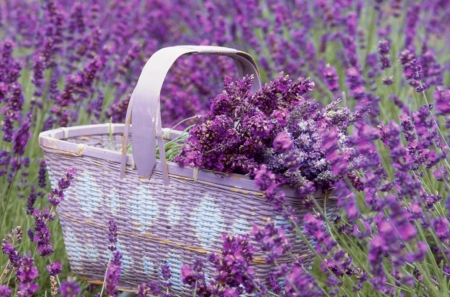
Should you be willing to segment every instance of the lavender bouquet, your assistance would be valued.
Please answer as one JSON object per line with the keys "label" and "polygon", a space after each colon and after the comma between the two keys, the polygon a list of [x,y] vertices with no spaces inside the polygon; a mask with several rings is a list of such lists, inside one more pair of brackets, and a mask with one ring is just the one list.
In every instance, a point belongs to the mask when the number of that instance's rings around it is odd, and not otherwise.
{"label": "lavender bouquet", "polygon": [[[271,81],[255,94],[250,92],[253,81],[252,77],[245,77],[241,80],[236,81],[226,78],[224,84],[224,91],[212,100],[209,111],[189,132],[189,137],[174,161],[183,166],[189,166],[228,174],[233,173],[243,174],[255,179],[262,190],[272,189],[280,185],[288,185],[294,188],[298,194],[304,197],[319,190],[329,190],[334,182],[344,177],[337,168],[333,168],[326,158],[327,144],[334,138],[345,150],[345,141],[348,127],[361,117],[360,111],[352,112],[346,107],[339,107],[340,98],[335,100],[326,106],[322,106],[307,95],[314,90],[314,83],[308,78],[299,78],[296,82],[281,73],[277,78]],[[263,175],[268,169],[275,174],[270,183],[264,181]]]}

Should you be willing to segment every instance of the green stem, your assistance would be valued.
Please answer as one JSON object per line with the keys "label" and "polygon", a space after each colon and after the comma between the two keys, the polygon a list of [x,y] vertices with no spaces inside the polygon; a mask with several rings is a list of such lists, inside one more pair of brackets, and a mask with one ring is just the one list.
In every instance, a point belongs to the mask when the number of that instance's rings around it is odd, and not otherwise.
{"label": "green stem", "polygon": [[103,293],[105,286],[107,274],[109,268],[111,264],[112,253],[110,253],[108,261],[108,265],[107,265],[104,277],[102,286],[101,291],[99,297],[100,297],[104,294]]}

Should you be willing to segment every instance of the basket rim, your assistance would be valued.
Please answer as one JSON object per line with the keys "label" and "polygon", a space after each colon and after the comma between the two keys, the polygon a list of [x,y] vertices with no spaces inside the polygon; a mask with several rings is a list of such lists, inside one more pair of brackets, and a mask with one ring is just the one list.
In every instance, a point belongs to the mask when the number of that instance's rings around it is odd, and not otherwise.
{"label": "basket rim", "polygon": [[[123,133],[125,128],[125,124],[107,124],[83,125],[79,126],[59,128],[41,132],[39,135],[39,145],[44,153],[65,155],[73,157],[90,157],[112,162],[120,163],[122,156],[121,151],[117,151],[81,144],[74,143],[67,140],[68,138],[97,136],[100,135],[121,134],[123,140]],[[197,173],[195,169],[190,167],[180,167],[177,163],[168,161],[166,165],[170,177],[197,182],[207,185],[211,185],[229,190],[233,192],[245,194],[252,194],[256,196],[263,196],[263,192],[256,186],[255,182],[245,175],[239,174],[233,174],[220,176],[216,173],[199,169]],[[126,171],[136,170],[135,163],[132,154],[126,154]],[[165,139],[172,139],[181,133],[164,127]],[[296,197],[295,190],[284,185],[283,190],[287,196]],[[162,172],[163,162],[157,159],[153,172]],[[316,197],[323,197],[324,195],[321,191],[317,191],[314,195]],[[139,177],[142,181],[147,178]],[[125,171],[125,179],[127,178]],[[132,124],[129,128],[132,129]]]}

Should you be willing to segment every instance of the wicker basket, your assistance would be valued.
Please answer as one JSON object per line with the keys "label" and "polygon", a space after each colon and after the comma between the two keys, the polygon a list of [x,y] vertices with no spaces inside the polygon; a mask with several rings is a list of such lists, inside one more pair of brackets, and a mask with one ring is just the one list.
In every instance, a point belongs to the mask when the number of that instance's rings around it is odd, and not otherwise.
{"label": "wicker basket", "polygon": [[[161,148],[165,139],[172,139],[177,134],[161,128],[159,105],[159,95],[166,73],[177,58],[187,54],[216,54],[228,56],[235,60],[240,75],[251,74],[255,76],[253,91],[260,89],[259,75],[254,61],[250,55],[229,48],[200,46],[177,46],[163,49],[155,53],[145,65],[128,107],[126,124],[106,124],[61,128],[40,133],[39,142],[49,167],[49,173],[52,184],[65,173],[68,168],[75,167],[78,172],[62,203],[58,207],[66,247],[72,271],[92,283],[102,284],[108,255],[108,221],[113,218],[119,227],[118,248],[123,254],[121,279],[118,287],[124,291],[136,291],[140,283],[161,279],[160,268],[163,261],[171,267],[173,290],[182,295],[189,295],[189,289],[182,286],[180,269],[183,263],[192,263],[196,257],[206,258],[207,254],[221,249],[221,234],[225,232],[239,234],[248,233],[253,225],[264,225],[269,218],[279,224],[287,224],[278,213],[274,212],[252,181],[245,176],[235,175],[223,178],[209,172],[200,171],[196,172],[191,168],[181,168],[176,163],[166,162],[163,149],[158,160],[155,149],[157,139]],[[254,265],[256,276],[263,278],[272,267],[264,262],[263,255],[257,255]],[[295,209],[300,218],[306,213],[291,189],[286,189],[287,203]],[[291,234],[294,245],[293,250],[311,262],[312,257],[305,244]],[[337,210],[335,200],[329,198],[326,210],[333,216]],[[129,133],[133,149],[132,155],[126,153]],[[110,149],[111,140],[119,150]],[[212,273],[212,268],[206,265],[207,275]],[[325,199],[318,193],[319,202]],[[129,122],[132,114],[132,127]]]}

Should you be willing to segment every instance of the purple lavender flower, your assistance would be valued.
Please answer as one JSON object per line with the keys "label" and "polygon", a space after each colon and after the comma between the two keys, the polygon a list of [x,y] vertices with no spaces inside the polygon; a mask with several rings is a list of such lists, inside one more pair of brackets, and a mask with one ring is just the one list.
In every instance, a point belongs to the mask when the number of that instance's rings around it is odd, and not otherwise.
{"label": "purple lavender flower", "polygon": [[39,274],[37,267],[34,264],[34,259],[30,256],[25,255],[20,262],[20,266],[17,271],[16,275],[20,282],[18,296],[32,296],[39,288],[38,284],[33,282],[35,281]]}
{"label": "purple lavender flower", "polygon": [[353,67],[346,69],[347,79],[347,85],[349,86],[350,90],[350,95],[354,97],[355,99],[359,99],[363,97],[365,95],[366,91],[364,84],[365,83],[358,69],[354,67]]}
{"label": "purple lavender flower", "polygon": [[243,287],[247,293],[252,293],[255,289],[254,280],[254,271],[250,264],[253,259],[253,255],[256,250],[249,242],[248,236],[239,236],[235,237],[224,234],[222,237],[223,239],[223,249],[220,255],[214,253],[209,255],[209,260],[214,266],[216,270],[216,275],[214,280],[215,290],[221,291],[222,289]]}
{"label": "purple lavender flower", "polygon": [[336,68],[327,64],[323,71],[323,75],[328,88],[331,92],[336,92],[338,89],[339,91],[339,78],[336,71]]}
{"label": "purple lavender flower", "polygon": [[78,283],[74,282],[76,281],[72,279],[65,282],[62,282],[60,288],[61,296],[64,297],[77,297],[81,291],[81,289],[78,284]]}
{"label": "purple lavender flower", "polygon": [[387,282],[386,281],[386,277],[383,271],[383,260],[384,254],[388,249],[388,244],[382,236],[377,235],[373,237],[369,243],[370,249],[368,255],[369,262],[372,266],[372,271],[375,277],[371,281],[373,286],[375,290],[379,290],[384,287],[383,281]]}
{"label": "purple lavender flower", "polygon": [[58,186],[60,190],[64,190],[68,188],[69,187],[71,182],[74,178],[74,176],[76,173],[77,172],[75,168],[70,168],[72,169],[68,169],[65,177],[61,178],[58,182]]}
{"label": "purple lavender flower", "polygon": [[405,34],[405,48],[408,48],[413,42],[416,36],[416,27],[419,20],[420,6],[418,5],[415,5],[411,6],[406,14],[407,18],[406,17]]}
{"label": "purple lavender flower", "polygon": [[[148,283],[149,284],[144,283],[139,286],[138,297],[148,297],[155,296],[168,297],[170,297],[165,295],[172,295],[164,293],[161,296],[162,291],[158,282],[154,281],[152,281]],[[199,296],[203,296],[205,295],[199,294]]]}
{"label": "purple lavender flower", "polygon": [[440,240],[443,241],[444,241],[450,238],[450,234],[449,223],[447,219],[442,217],[434,219],[432,221],[433,228],[434,226],[435,233]]}
{"label": "purple lavender flower", "polygon": [[294,267],[291,273],[286,276],[286,289],[285,287],[286,293],[290,296],[294,296],[298,294],[298,292],[306,292],[309,294],[306,296],[316,297],[323,296],[323,290],[319,289],[315,280],[313,276],[306,272],[300,267]]}
{"label": "purple lavender flower", "polygon": [[59,262],[53,262],[46,267],[49,272],[50,276],[55,276],[61,274],[62,270],[62,264]]}
{"label": "purple lavender flower", "polygon": [[429,247],[427,243],[421,241],[417,243],[417,248],[416,252],[407,254],[407,258],[408,262],[412,263],[413,262],[420,262],[424,260],[425,258],[426,252],[430,251],[429,250]]}
{"label": "purple lavender flower", "polygon": [[195,295],[202,296],[211,296],[211,291],[212,287],[207,285],[205,280],[205,276],[202,271],[204,262],[201,258],[197,258],[192,266],[192,267],[186,264],[183,265],[181,269],[181,277],[183,284],[188,285],[193,289],[196,288]]}
{"label": "purple lavender flower", "polygon": [[9,257],[9,261],[10,261],[12,266],[16,268],[17,268],[20,266],[20,262],[21,258],[18,251],[16,249],[13,244],[9,242],[5,239],[2,239],[2,252]]}
{"label": "purple lavender flower", "polygon": [[293,143],[292,139],[288,132],[284,131],[280,131],[277,135],[274,140],[273,143],[274,152],[278,153],[282,153],[287,151],[292,147]]}
{"label": "purple lavender flower", "polygon": [[[12,142],[14,137],[14,123],[20,119],[19,115],[23,105],[24,101],[21,84],[17,83],[13,83],[9,85],[10,90],[9,92],[11,95],[7,102],[0,111],[4,116],[4,123],[2,127],[2,130],[4,134],[3,140],[7,142]],[[18,152],[22,152],[23,148],[25,148],[21,146],[25,140],[21,138],[28,135],[28,131],[25,123],[22,133],[16,133],[17,140],[16,149],[14,149]]]}
{"label": "purple lavender flower", "polygon": [[436,86],[436,92],[433,93],[434,98],[436,103],[435,102],[435,106],[437,113],[437,115],[446,115],[450,114],[450,89],[445,90],[443,87],[438,86],[437,88]]}
{"label": "purple lavender flower", "polygon": [[[106,295],[111,296],[115,296],[120,276],[121,269],[120,262],[118,264],[117,261],[111,261],[106,274],[105,291]],[[121,254],[117,251],[113,253],[116,255],[120,255]]]}
{"label": "purple lavender flower", "polygon": [[46,179],[46,169],[47,165],[46,161],[42,160],[40,163],[39,171],[38,176],[38,184],[40,188],[44,188],[47,186]]}
{"label": "purple lavender flower", "polygon": [[108,224],[109,232],[109,240],[110,246],[109,244],[108,249],[112,252],[116,251],[117,235],[117,225],[114,220],[110,220]]}
{"label": "purple lavender flower", "polygon": [[[162,284],[163,287],[167,289],[165,290],[169,290],[172,285],[173,284],[169,281],[171,277],[171,273],[169,265],[165,264],[164,263],[161,267],[161,275],[164,280],[164,281]],[[165,296],[168,297],[170,296]]]}
{"label": "purple lavender flower", "polygon": [[63,199],[64,201],[64,195],[63,190],[59,189],[55,189],[50,193],[48,194],[49,204],[53,206],[57,206]]}
{"label": "purple lavender flower", "polygon": [[260,168],[255,173],[255,182],[262,191],[266,190],[270,187],[274,186],[276,180],[276,176],[269,170],[267,170],[267,166],[263,163]]}
{"label": "purple lavender flower", "polygon": [[392,85],[393,83],[393,76],[387,76],[389,77],[384,77],[382,81],[384,85]]}
{"label": "purple lavender flower", "polygon": [[33,236],[34,234],[32,241],[37,243],[37,249],[41,256],[45,257],[53,253],[53,246],[50,240],[52,235],[47,225],[48,221],[53,221],[56,215],[55,213],[50,213],[48,209],[44,212],[38,209],[35,209],[32,215],[33,215],[35,222],[35,226]]}
{"label": "purple lavender flower", "polygon": [[423,92],[428,89],[429,85],[425,83],[422,83],[416,87],[416,92]]}
{"label": "purple lavender flower", "polygon": [[320,266],[323,272],[326,274],[332,279],[336,277],[341,277],[345,275],[354,275],[355,271],[352,266],[352,258],[346,253],[342,250],[338,250],[340,251],[335,252],[333,256],[329,258],[325,258],[321,261]]}
{"label": "purple lavender flower", "polygon": [[161,270],[162,276],[164,280],[167,280],[171,278],[171,274],[169,265],[165,264],[161,266]]}
{"label": "purple lavender flower", "polygon": [[390,42],[387,40],[381,40],[379,43],[378,48],[378,52],[380,56],[380,65],[382,70],[386,69],[391,67],[389,56],[390,46]]}
{"label": "purple lavender flower", "polygon": [[419,60],[415,59],[413,59],[410,63],[410,67],[412,74],[412,78],[416,80],[421,80],[423,77],[422,67]]}
{"label": "purple lavender flower", "polygon": [[32,185],[30,189],[30,193],[28,198],[27,201],[27,209],[26,211],[28,215],[31,215],[34,211],[34,205],[38,196],[38,193],[36,193],[36,186],[34,185]]}
{"label": "purple lavender flower", "polygon": [[332,248],[336,246],[337,243],[331,238],[331,236],[327,230],[322,219],[308,212],[303,219],[303,226],[305,234],[311,237],[315,241],[318,243],[316,249],[317,253],[325,255],[330,252]]}
{"label": "purple lavender flower", "polygon": [[10,297],[10,295],[12,291],[7,285],[0,285],[0,297]]}
{"label": "purple lavender flower", "polygon": [[274,263],[278,258],[289,250],[290,250],[291,246],[289,239],[285,236],[284,231],[281,227],[276,229],[274,222],[271,222],[266,225],[264,229],[262,230],[256,226],[253,226],[252,232],[251,234],[259,245],[260,250],[266,253],[266,259],[267,263]]}
{"label": "purple lavender flower", "polygon": [[[334,188],[336,193],[336,197],[338,200],[338,206],[343,207],[345,210],[349,222],[353,222],[359,216],[359,212],[356,203],[356,195],[352,192],[351,192],[346,183],[342,179],[334,184]],[[360,191],[364,186],[361,181],[360,184],[356,183]]]}

